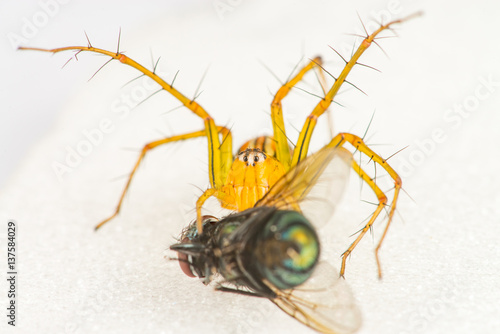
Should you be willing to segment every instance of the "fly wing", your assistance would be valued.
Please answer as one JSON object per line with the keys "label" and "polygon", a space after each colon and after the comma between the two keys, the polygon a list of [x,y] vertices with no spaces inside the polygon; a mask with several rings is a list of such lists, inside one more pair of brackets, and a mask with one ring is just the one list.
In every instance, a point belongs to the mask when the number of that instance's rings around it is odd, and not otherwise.
{"label": "fly wing", "polygon": [[306,218],[310,220],[316,228],[323,226],[331,217],[339,201],[347,183],[349,174],[352,156],[348,151],[342,148],[335,148],[325,147],[301,161],[276,182],[261,200],[257,202],[255,206],[273,206],[279,209],[290,209],[302,212]]}
{"label": "fly wing", "polygon": [[331,266],[325,262],[320,262],[312,277],[302,285],[294,289],[288,290],[280,290],[269,284],[267,285],[277,294],[277,298],[271,300],[285,312],[307,326],[316,330],[322,333],[337,334],[347,334],[356,332],[361,326],[361,313],[348,286],[343,278],[339,278],[336,270]]}

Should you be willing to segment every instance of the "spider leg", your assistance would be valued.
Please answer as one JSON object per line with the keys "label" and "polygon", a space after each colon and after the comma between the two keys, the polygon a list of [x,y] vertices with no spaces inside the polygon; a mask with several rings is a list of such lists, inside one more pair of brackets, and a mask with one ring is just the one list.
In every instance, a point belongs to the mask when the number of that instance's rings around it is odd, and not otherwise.
{"label": "spider leg", "polygon": [[[111,220],[118,215],[121,208],[124,197],[128,190],[131,183],[132,179],[136,172],[141,162],[145,157],[147,152],[159,146],[169,143],[193,138],[202,137],[206,135],[206,130],[201,130],[195,132],[179,135],[174,136],[151,142],[146,144],[143,148],[130,174],[127,182],[123,190],[121,195],[117,206],[114,213],[110,216],[98,224],[95,228],[96,230],[103,226],[107,222]],[[225,138],[226,145],[231,145],[231,135],[229,129],[220,126],[216,128]]]}
{"label": "spider leg", "polygon": [[222,203],[235,205],[235,197],[226,191],[226,187],[218,188],[210,188],[206,189],[202,195],[198,199],[196,203],[197,225],[197,230],[200,235],[203,231],[202,216],[201,211],[202,207],[206,200],[212,196],[216,196],[218,200]]}
{"label": "spider leg", "polygon": [[361,43],[352,57],[346,64],[331,88],[326,94],[324,98],[319,102],[307,118],[303,127],[300,133],[298,141],[292,157],[291,166],[295,166],[298,162],[306,157],[308,152],[308,148],[313,131],[317,123],[317,119],[328,109],[343,83],[345,82],[347,76],[355,65],[362,54],[368,49],[379,33],[389,28],[394,24],[400,23],[417,15],[421,15],[418,12],[416,15],[412,15],[404,19],[396,20],[380,26],[376,31],[366,37]]}
{"label": "spider leg", "polygon": [[319,68],[321,78],[323,78],[321,70],[321,66],[322,62],[321,57],[318,56],[312,60],[305,66],[291,79],[282,86],[277,92],[271,104],[271,115],[273,126],[273,135],[276,142],[276,150],[277,158],[283,165],[287,172],[290,168],[291,158],[290,151],[286,134],[281,101],[287,96],[290,91],[303,77],[307,72],[314,68]]}
{"label": "spider leg", "polygon": [[201,209],[204,203],[209,197],[213,196],[217,193],[217,189],[213,188],[208,188],[198,199],[196,203],[197,224],[197,230],[200,235],[203,231]]}
{"label": "spider leg", "polygon": [[[84,52],[89,52],[101,54],[111,57],[111,60],[118,60],[122,63],[134,68],[150,78],[172,95],[178,100],[187,108],[202,119],[205,125],[205,135],[208,140],[209,162],[209,177],[212,187],[219,188],[224,183],[232,161],[232,155],[227,153],[228,150],[223,151],[219,137],[219,131],[212,117],[196,102],[188,98],[182,94],[170,84],[165,81],[154,72],[146,68],[124,54],[118,51],[114,52],[96,48],[89,44],[89,46],[74,46],[50,49],[35,48],[27,47],[20,47],[21,50],[30,50],[55,53],[72,50],[77,51],[77,53]],[[222,155],[222,151],[227,152]]]}
{"label": "spider leg", "polygon": [[[363,142],[362,138],[352,134],[346,133],[338,133],[327,146],[332,147],[343,147],[344,143],[349,143],[357,150],[363,153],[376,163],[386,170],[386,171],[394,181],[394,195],[391,203],[386,225],[382,236],[375,250],[375,254],[377,265],[379,278],[382,277],[381,265],[379,259],[378,252],[385,238],[395,212],[398,197],[402,184],[401,178],[387,162],[387,161],[373,151]],[[342,255],[342,262],[340,275],[344,277],[346,262],[347,258],[373,224],[381,212],[387,204],[387,197],[384,192],[380,189],[372,178],[352,159],[351,165],[353,169],[368,185],[374,192],[378,199],[379,204],[366,225],[360,232],[356,239]]]}

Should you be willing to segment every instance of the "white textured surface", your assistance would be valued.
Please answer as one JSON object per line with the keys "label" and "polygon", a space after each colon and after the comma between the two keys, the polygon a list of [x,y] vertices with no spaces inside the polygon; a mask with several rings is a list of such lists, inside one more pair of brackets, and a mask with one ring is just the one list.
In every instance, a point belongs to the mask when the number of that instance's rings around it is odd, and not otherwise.
{"label": "white textured surface", "polygon": [[[92,226],[113,210],[125,180],[109,181],[128,173],[137,155],[122,148],[140,149],[144,143],[168,135],[201,129],[202,123],[185,110],[163,114],[178,104],[165,95],[153,97],[121,119],[117,109],[139,84],[119,88],[136,74],[116,63],[105,68],[90,83],[85,82],[105,59],[84,54],[60,71],[69,54],[50,57],[42,53],[14,52],[4,38],[2,45],[7,55],[1,66],[7,75],[0,89],[8,111],[2,110],[2,145],[16,146],[17,137],[24,138],[23,132],[43,131],[30,123],[43,124],[45,111],[57,110],[60,116],[45,136],[39,138],[0,192],[0,222],[14,218],[19,226],[18,326],[8,333],[52,332],[57,333],[187,332],[302,333],[308,330],[281,312],[268,301],[219,292],[183,275],[175,262],[164,260],[165,250],[191,218],[198,187],[206,188],[206,144],[202,139],[161,148],[151,154],[137,176],[119,218],[95,234]],[[378,281],[372,250],[374,246],[369,235],[353,254],[347,268],[347,281],[351,286],[365,318],[361,333],[493,333],[500,327],[498,298],[500,209],[498,161],[500,86],[484,87],[483,80],[500,81],[497,38],[499,5],[484,0],[481,4],[462,1],[446,6],[427,1],[401,1],[398,18],[422,9],[426,15],[398,27],[399,38],[379,40],[389,59],[375,46],[360,60],[383,71],[358,70],[351,79],[368,97],[352,89],[338,98],[346,108],[334,107],[335,131],[350,131],[362,135],[375,108],[376,112],[368,140],[386,157],[406,145],[411,146],[389,160],[402,175],[405,188],[415,203],[402,193],[397,216],[381,252],[384,280]],[[86,30],[95,46],[115,49],[118,26],[122,28],[121,50],[149,66],[151,54],[162,57],[158,71],[170,80],[178,69],[177,87],[191,97],[208,66],[199,101],[219,123],[232,125],[235,147],[252,136],[269,133],[268,105],[279,84],[258,61],[260,60],[284,80],[301,56],[323,55],[328,69],[338,68],[338,57],[326,46],[331,45],[344,52],[353,39],[345,33],[361,32],[356,10],[367,23],[373,13],[388,8],[386,1],[358,1],[349,6],[337,7],[330,1],[310,1],[308,6],[288,2],[242,1],[220,21],[211,2],[192,1],[180,6],[175,1],[138,7],[127,1],[93,6],[69,1],[28,44],[49,47],[86,43],[82,31]],[[336,262],[366,213],[355,212],[360,208],[358,183],[354,181],[341,209],[324,232],[326,248]],[[67,145],[74,148],[85,138],[82,131],[96,128],[104,117],[110,119],[114,127],[81,163],[59,181],[50,167],[54,160],[64,161]],[[299,127],[315,98],[299,91],[284,107],[288,120]],[[29,17],[41,9],[35,2],[21,8],[2,6],[2,22],[8,31],[19,31],[20,22],[12,17]],[[449,113],[456,105],[474,103],[474,93],[483,96],[462,115]],[[326,140],[325,128],[318,128],[316,147]],[[428,141],[437,130],[442,141],[431,146]],[[0,303],[6,303],[4,279],[0,284]],[[0,228],[1,247],[5,246],[5,227]],[[380,236],[381,225],[375,226],[375,241]],[[373,201],[364,187],[362,199]],[[7,327],[2,315],[1,332]]]}

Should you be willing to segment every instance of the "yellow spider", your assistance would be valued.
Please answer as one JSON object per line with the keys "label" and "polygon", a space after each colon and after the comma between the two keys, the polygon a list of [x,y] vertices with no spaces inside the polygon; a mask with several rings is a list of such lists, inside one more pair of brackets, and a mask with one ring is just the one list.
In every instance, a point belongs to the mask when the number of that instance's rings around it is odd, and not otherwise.
{"label": "yellow spider", "polygon": [[[232,137],[229,128],[216,125],[213,118],[196,102],[186,97],[155,73],[118,51],[114,52],[96,48],[91,45],[85,46],[74,46],[50,49],[19,47],[24,50],[32,50],[56,53],[69,50],[80,52],[87,51],[106,55],[136,69],[153,80],[182,103],[187,108],[202,119],[205,129],[189,133],[170,137],[151,142],[145,145],[129,177],[114,213],[96,226],[96,230],[115,217],[119,212],[125,195],[134,175],[147,152],[163,144],[199,137],[208,137],[208,167],[210,187],[199,197],[196,204],[197,228],[202,233],[201,209],[204,203],[209,197],[214,196],[220,201],[222,207],[232,210],[241,211],[253,207],[280,178],[285,177],[290,170],[307,157],[310,140],[318,119],[329,107],[349,73],[360,57],[371,44],[379,33],[414,16],[396,20],[381,26],[371,34],[366,36],[331,87],[306,119],[293,152],[288,145],[281,102],[308,71],[315,69],[323,70],[321,58],[317,57],[312,60],[278,90],[271,104],[271,115],[273,127],[273,137],[260,137],[245,143],[234,158],[232,152]],[[351,144],[356,150],[366,155],[373,161],[383,167],[394,181],[394,194],[390,206],[386,225],[381,238],[375,250],[379,276],[381,277],[381,270],[378,252],[386,235],[396,208],[397,200],[402,183],[400,177],[384,159],[368,147],[359,136],[348,133],[338,133],[325,147],[337,148],[342,147],[347,143]],[[371,217],[354,241],[343,254],[340,275],[344,275],[347,258],[369,229],[382,211],[388,204],[387,197],[374,181],[352,158],[351,167],[374,192],[378,199],[378,205]],[[293,193],[287,201],[291,209],[300,210]]]}

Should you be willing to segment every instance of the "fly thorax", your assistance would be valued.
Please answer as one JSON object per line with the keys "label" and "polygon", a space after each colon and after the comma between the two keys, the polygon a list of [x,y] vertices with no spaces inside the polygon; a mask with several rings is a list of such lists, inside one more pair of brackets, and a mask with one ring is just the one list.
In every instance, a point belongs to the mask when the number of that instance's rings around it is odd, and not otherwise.
{"label": "fly thorax", "polygon": [[295,211],[279,211],[263,228],[252,247],[255,250],[252,252],[253,256],[254,270],[260,273],[261,277],[269,281],[275,286],[280,289],[285,289],[292,288],[301,284],[309,278],[313,271],[317,263],[320,252],[320,246],[318,238],[314,228],[304,216]]}
{"label": "fly thorax", "polygon": [[242,223],[238,221],[234,221],[236,222],[229,223],[220,228],[217,239],[218,241],[217,248],[215,249],[218,260],[218,269],[220,273],[225,280],[232,281],[237,281],[242,275],[237,263],[236,255],[238,250],[239,244],[233,242],[231,238],[232,234]]}

